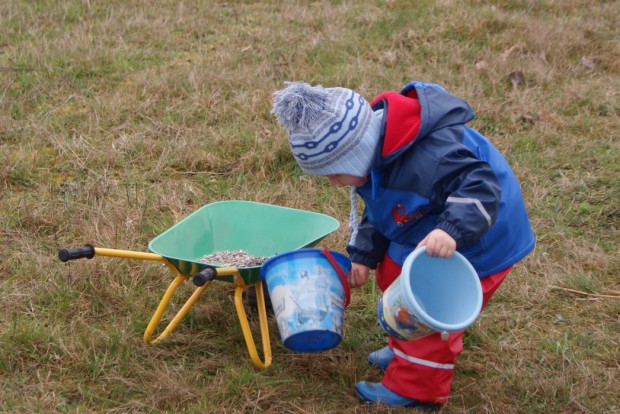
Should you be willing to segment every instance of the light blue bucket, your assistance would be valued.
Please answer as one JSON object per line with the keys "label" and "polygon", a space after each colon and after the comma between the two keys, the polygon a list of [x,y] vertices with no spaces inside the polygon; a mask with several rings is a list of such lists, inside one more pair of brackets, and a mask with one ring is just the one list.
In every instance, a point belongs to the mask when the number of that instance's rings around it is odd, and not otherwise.
{"label": "light blue bucket", "polygon": [[344,309],[350,297],[350,290],[345,275],[351,270],[351,264],[348,258],[339,253],[325,249],[313,248],[306,248],[276,255],[261,266],[261,278],[266,282],[283,344],[289,350],[300,352],[320,352],[337,346],[342,341],[342,330],[344,319]]}
{"label": "light blue bucket", "polygon": [[402,340],[412,340],[429,334],[438,332],[442,334],[442,338],[447,339],[448,333],[464,330],[474,322],[481,311],[483,296],[480,280],[474,268],[464,256],[457,252],[448,258],[433,257],[426,254],[426,248],[422,247],[413,251],[404,261],[400,275],[383,294],[378,303],[378,313],[380,324],[389,335]]}

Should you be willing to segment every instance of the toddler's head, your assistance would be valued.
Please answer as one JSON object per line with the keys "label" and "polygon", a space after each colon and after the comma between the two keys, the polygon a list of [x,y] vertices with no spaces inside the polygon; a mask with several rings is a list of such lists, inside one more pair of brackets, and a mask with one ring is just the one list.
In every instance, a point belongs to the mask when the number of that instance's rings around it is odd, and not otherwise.
{"label": "toddler's head", "polygon": [[380,130],[380,122],[374,114],[368,102],[354,91],[344,88],[324,88],[319,85],[314,87],[302,82],[286,82],[287,87],[274,93],[272,113],[276,116],[278,123],[286,128],[291,149],[297,162],[305,173],[319,176],[342,174],[363,177],[368,175],[378,145]]}

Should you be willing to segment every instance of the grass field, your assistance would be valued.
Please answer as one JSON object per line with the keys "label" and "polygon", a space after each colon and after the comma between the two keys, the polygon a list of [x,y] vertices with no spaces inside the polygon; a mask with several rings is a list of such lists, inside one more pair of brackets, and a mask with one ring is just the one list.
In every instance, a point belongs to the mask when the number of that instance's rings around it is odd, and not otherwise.
{"label": "grass field", "polygon": [[[235,199],[263,202],[330,214],[344,224],[321,244],[343,252],[347,238],[348,191],[328,186],[324,179],[302,175],[288,149],[284,132],[270,114],[271,96],[287,79],[354,89],[370,100],[385,89],[397,90],[409,80],[435,82],[467,100],[478,115],[472,123],[502,150],[520,179],[538,242],[535,252],[517,266],[468,333],[445,413],[620,413],[620,207],[620,44],[620,2],[599,0],[413,1],[185,1],[3,0],[0,11],[0,413],[203,413],[342,413],[401,412],[358,404],[352,388],[360,380],[379,381],[382,373],[366,364],[366,354],[385,343],[375,312],[377,293],[371,283],[356,291],[347,312],[344,340],[338,348],[319,354],[294,354],[282,347],[274,321],[270,323],[274,362],[261,372],[251,364],[233,306],[231,283],[214,283],[172,335],[159,345],[146,346],[141,336],[173,275],[158,263],[102,257],[63,264],[57,258],[58,249],[90,243],[100,247],[145,251],[150,240],[206,203]],[[186,282],[171,305],[174,314],[195,288]]]}

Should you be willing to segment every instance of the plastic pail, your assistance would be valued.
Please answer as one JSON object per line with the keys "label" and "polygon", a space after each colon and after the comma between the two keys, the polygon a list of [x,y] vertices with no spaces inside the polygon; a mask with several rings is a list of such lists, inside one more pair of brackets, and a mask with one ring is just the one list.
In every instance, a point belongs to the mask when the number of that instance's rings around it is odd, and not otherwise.
{"label": "plastic pail", "polygon": [[448,333],[463,330],[470,326],[478,316],[481,310],[483,297],[480,280],[474,268],[464,256],[456,251],[449,259],[428,256],[425,247],[415,250],[406,258],[399,276],[383,294],[378,303],[378,313],[380,324],[389,335],[402,340],[412,340],[438,331],[445,340]]}
{"label": "plastic pail", "polygon": [[[330,349],[338,345],[342,339],[342,328],[344,320],[344,310],[350,295],[349,287],[344,274],[348,273],[351,267],[350,259],[339,253],[317,248],[307,248],[280,254],[268,260],[261,267],[261,277],[267,284],[283,345],[290,350],[300,352],[317,352]],[[332,264],[332,260],[335,265],[339,266],[340,272]]]}

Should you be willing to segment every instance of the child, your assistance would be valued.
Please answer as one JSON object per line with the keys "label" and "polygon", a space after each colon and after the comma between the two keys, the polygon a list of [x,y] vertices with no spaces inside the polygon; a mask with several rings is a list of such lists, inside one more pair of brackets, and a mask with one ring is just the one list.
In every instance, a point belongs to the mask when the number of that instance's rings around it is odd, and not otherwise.
{"label": "child", "polygon": [[[376,283],[384,292],[399,275],[402,264],[409,253],[418,247],[427,246],[426,254],[447,258],[457,249],[472,263],[481,280],[485,305],[514,265],[534,248],[535,242],[518,183],[507,162],[487,139],[465,124],[475,117],[468,104],[434,84],[410,82],[399,93],[391,91],[382,93],[370,104],[350,89],[314,87],[302,82],[293,82],[274,94],[273,112],[279,123],[287,129],[290,147],[296,160],[304,172],[313,175],[325,176],[332,185],[351,186],[351,236],[347,250],[352,263],[349,279],[352,287],[359,287],[367,281],[370,269],[375,269]],[[412,341],[403,341],[389,337],[387,346],[369,355],[369,362],[386,371],[381,383],[359,382],[355,387],[361,401],[436,410],[448,399],[456,358],[462,350],[463,331],[451,334],[445,341],[438,332]],[[365,207],[359,224],[356,203],[357,194],[364,200]]]}

